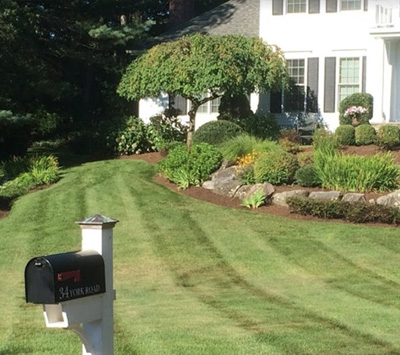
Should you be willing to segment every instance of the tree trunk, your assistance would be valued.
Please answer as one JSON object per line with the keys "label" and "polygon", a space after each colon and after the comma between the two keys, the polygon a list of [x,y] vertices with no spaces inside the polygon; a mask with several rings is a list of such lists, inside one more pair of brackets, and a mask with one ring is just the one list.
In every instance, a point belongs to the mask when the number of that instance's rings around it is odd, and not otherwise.
{"label": "tree trunk", "polygon": [[189,127],[187,137],[187,144],[188,148],[190,148],[192,141],[193,134],[195,129],[195,120],[197,108],[197,106],[194,110],[192,105],[192,109],[191,109],[188,114],[189,116]]}

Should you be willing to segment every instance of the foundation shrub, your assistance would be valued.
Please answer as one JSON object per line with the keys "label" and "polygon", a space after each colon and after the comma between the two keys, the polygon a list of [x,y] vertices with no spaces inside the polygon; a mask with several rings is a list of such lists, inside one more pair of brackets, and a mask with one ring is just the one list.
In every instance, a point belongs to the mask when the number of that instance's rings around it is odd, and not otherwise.
{"label": "foundation shrub", "polygon": [[301,144],[301,137],[298,131],[294,129],[284,129],[280,131],[280,139],[286,139],[291,142],[297,144]]}
{"label": "foundation shrub", "polygon": [[363,145],[369,145],[375,143],[376,139],[376,131],[372,125],[368,124],[361,124],[355,128],[355,143],[360,146]]}
{"label": "foundation shrub", "polygon": [[276,120],[275,116],[271,113],[265,116],[260,115],[251,113],[245,117],[240,119],[237,123],[243,130],[245,132],[260,139],[277,140],[280,132],[280,128]]}
{"label": "foundation shrub", "polygon": [[192,139],[192,144],[205,143],[216,145],[222,143],[226,141],[243,133],[243,129],[237,124],[229,121],[223,120],[217,120],[208,122],[198,128],[194,133]]}
{"label": "foundation shrub", "polygon": [[301,186],[306,187],[315,187],[320,186],[320,184],[315,168],[313,164],[308,164],[301,167],[296,171],[295,176],[295,182]]}
{"label": "foundation shrub", "polygon": [[394,148],[400,144],[400,130],[398,126],[386,125],[384,125],[379,128],[377,136],[377,144],[383,148],[384,149],[389,150]]}
{"label": "foundation shrub", "polygon": [[352,125],[347,124],[343,125],[339,125],[335,131],[335,135],[337,140],[339,144],[348,146],[349,145],[354,145],[355,143],[355,129]]}
{"label": "foundation shrub", "polygon": [[285,151],[281,151],[279,152],[268,152],[260,154],[256,160],[254,164],[254,173],[256,182],[259,183],[268,182],[276,185],[289,184],[293,182],[296,171],[298,168],[298,162],[296,156]]}

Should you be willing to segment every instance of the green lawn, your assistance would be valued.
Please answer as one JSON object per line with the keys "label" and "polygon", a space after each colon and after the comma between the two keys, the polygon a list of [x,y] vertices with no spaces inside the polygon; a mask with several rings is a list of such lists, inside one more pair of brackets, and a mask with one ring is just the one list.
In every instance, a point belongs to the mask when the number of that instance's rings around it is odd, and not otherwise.
{"label": "green lawn", "polygon": [[396,354],[400,353],[400,230],[395,228],[377,228],[335,223],[299,222],[251,212],[227,209],[184,197],[154,183],[155,168],[141,161],[111,160],[86,164],[66,169],[60,182],[48,189],[27,195],[17,201],[8,217],[0,222],[0,305],[0,354],[79,354],[81,347],[77,335],[60,329],[46,329],[41,306],[26,304],[24,298],[24,267],[31,257],[80,249],[80,228],[73,222],[98,213],[121,220],[114,229],[115,281],[117,296],[115,303],[115,354]]}

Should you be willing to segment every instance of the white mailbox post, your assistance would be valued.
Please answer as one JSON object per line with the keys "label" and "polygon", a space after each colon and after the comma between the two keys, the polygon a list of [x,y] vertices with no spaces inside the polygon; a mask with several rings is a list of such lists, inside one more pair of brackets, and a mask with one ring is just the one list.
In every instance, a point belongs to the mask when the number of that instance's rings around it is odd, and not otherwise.
{"label": "white mailbox post", "polygon": [[118,220],[99,215],[95,215],[77,222],[82,229],[82,251],[51,255],[32,259],[27,265],[25,271],[25,278],[26,298],[27,302],[42,303],[46,326],[54,328],[62,328],[74,331],[82,340],[82,355],[113,355],[113,303],[116,294],[113,288],[113,229]]}

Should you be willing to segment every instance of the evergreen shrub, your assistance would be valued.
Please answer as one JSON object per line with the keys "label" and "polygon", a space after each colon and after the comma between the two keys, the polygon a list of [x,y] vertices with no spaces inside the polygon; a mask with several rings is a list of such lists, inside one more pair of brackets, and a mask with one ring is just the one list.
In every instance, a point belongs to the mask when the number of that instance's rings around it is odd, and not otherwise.
{"label": "evergreen shrub", "polygon": [[372,118],[373,110],[373,98],[371,94],[365,93],[355,93],[345,98],[340,102],[339,109],[339,121],[341,125],[346,124],[352,124],[352,117],[345,117],[344,112],[349,108],[353,106],[360,106],[366,108],[368,111],[360,116],[360,124],[365,124],[369,123],[370,119]]}
{"label": "evergreen shrub", "polygon": [[320,184],[315,168],[313,164],[308,164],[301,167],[296,171],[295,176],[295,180],[298,185],[305,187],[315,187],[320,186]]}
{"label": "evergreen shrub", "polygon": [[369,145],[375,143],[376,139],[376,131],[372,125],[368,124],[361,124],[355,128],[355,141],[356,145]]}
{"label": "evergreen shrub", "polygon": [[398,126],[390,125],[384,125],[379,128],[377,136],[377,144],[381,146],[383,148],[388,150],[392,149],[400,144],[400,130]]}
{"label": "evergreen shrub", "polygon": [[350,145],[354,145],[355,143],[355,129],[352,125],[346,124],[345,125],[341,125],[336,128],[335,133],[336,138],[339,144],[348,146]]}
{"label": "evergreen shrub", "polygon": [[211,144],[213,145],[217,145],[237,136],[243,133],[243,129],[237,124],[229,121],[223,120],[217,120],[208,122],[198,128],[194,133],[192,139],[192,144],[205,143]]}

